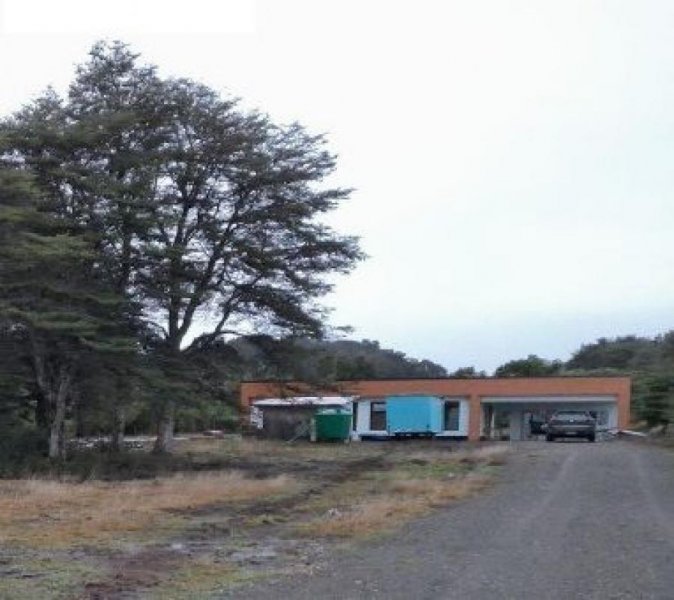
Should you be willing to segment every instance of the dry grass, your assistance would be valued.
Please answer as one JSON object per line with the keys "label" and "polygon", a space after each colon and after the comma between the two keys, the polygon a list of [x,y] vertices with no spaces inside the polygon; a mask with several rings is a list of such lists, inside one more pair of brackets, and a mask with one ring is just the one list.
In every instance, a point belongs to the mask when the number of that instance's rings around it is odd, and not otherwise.
{"label": "dry grass", "polygon": [[504,464],[508,448],[503,445],[488,445],[448,453],[441,449],[428,448],[418,451],[389,454],[392,469],[377,479],[377,487],[374,491],[371,486],[365,485],[361,488],[368,491],[367,495],[351,495],[345,504],[346,508],[327,511],[323,516],[300,526],[300,532],[306,535],[312,535],[344,538],[366,536],[393,529],[414,518],[427,514],[436,508],[473,495],[486,487],[491,480],[484,467]]}
{"label": "dry grass", "polygon": [[450,454],[439,452],[416,452],[405,455],[405,460],[395,463],[385,477],[377,477],[375,487],[372,480],[362,479],[359,486],[355,481],[344,485],[345,490],[333,490],[331,495],[340,507],[326,511],[323,516],[303,524],[297,528],[302,535],[346,538],[351,537],[364,537],[395,528],[412,519],[429,513],[435,508],[444,506],[453,501],[468,497],[485,488],[490,483],[490,476],[479,467],[502,464],[507,450],[501,447],[485,447]]}
{"label": "dry grass", "polygon": [[299,460],[323,460],[338,461],[351,460],[355,457],[377,456],[383,454],[383,449],[377,444],[314,444],[302,440],[292,443],[275,440],[250,438],[235,436],[223,438],[195,437],[180,441],[176,446],[176,453],[183,454],[218,456],[276,461],[280,459]]}
{"label": "dry grass", "polygon": [[441,481],[425,479],[402,479],[392,481],[381,496],[363,499],[344,512],[338,510],[330,511],[323,517],[300,526],[300,531],[305,535],[314,535],[330,537],[361,537],[392,529],[411,519],[428,513],[434,508],[445,505],[449,502],[470,496],[487,485],[489,479],[484,476],[468,476],[455,481]]}
{"label": "dry grass", "polygon": [[113,483],[90,482],[79,484],[56,481],[32,480],[0,481],[0,540],[48,546],[58,546],[95,541],[110,536],[140,531],[152,526],[160,519],[167,520],[166,511],[177,511],[224,503],[244,502],[293,492],[298,489],[298,482],[284,475],[269,479],[249,479],[237,472],[182,475],[154,480]]}
{"label": "dry grass", "polygon": [[[189,510],[212,505],[253,502],[267,498],[296,494],[306,485],[288,474],[266,479],[252,479],[237,471],[181,475],[150,480],[109,483],[92,481],[81,483],[37,479],[0,481],[0,542],[10,542],[41,547],[64,547],[105,541],[152,529],[154,537],[183,523]],[[411,450],[403,444],[385,447],[380,444],[351,446],[341,445],[290,445],[272,441],[238,439],[210,440],[189,445],[189,451],[210,449],[212,454],[229,454],[274,462],[281,471],[290,464],[285,458],[300,462],[331,458],[334,462],[346,464],[365,457],[384,457],[384,467],[356,471],[347,480],[331,486],[323,493],[306,502],[299,511],[310,519],[298,527],[303,534],[328,535],[366,535],[428,512],[432,508],[471,494],[485,485],[485,477],[474,474],[483,466],[502,464],[507,449],[503,446],[481,446],[453,452],[430,446]],[[329,516],[316,518],[317,513]]]}
{"label": "dry grass", "polygon": [[366,536],[390,529],[404,521],[424,513],[425,507],[420,502],[399,497],[392,497],[388,498],[377,498],[365,500],[358,503],[351,509],[345,512],[339,512],[329,513],[324,517],[300,526],[299,531],[304,535],[346,538]]}
{"label": "dry grass", "polygon": [[481,445],[468,451],[464,451],[466,458],[470,458],[476,461],[488,464],[502,464],[505,459],[506,455],[510,450],[509,445],[499,444],[491,444],[487,445]]}
{"label": "dry grass", "polygon": [[[23,569],[41,574],[33,583],[10,577],[10,598],[47,597],[76,597],[86,583],[91,588],[136,590],[148,597],[176,600],[206,596],[235,582],[289,568],[283,555],[263,568],[229,563],[223,544],[230,549],[251,539],[264,542],[265,536],[359,538],[387,531],[455,500],[471,496],[487,484],[493,466],[504,462],[505,446],[462,446],[419,442],[362,444],[296,444],[231,437],[223,439],[201,438],[181,441],[178,450],[184,464],[237,469],[157,478],[153,480],[79,483],[44,479],[0,481],[0,545],[11,545],[18,554],[24,551]],[[212,548],[199,542],[188,555],[168,549],[176,539],[189,547],[194,533],[218,541]],[[73,549],[86,559],[35,567],[33,556],[71,557]],[[223,531],[237,532],[223,541]]]}
{"label": "dry grass", "polygon": [[484,488],[489,482],[489,477],[485,475],[471,474],[452,481],[445,481],[422,479],[405,479],[393,482],[391,486],[391,491],[405,498],[420,500],[429,508],[445,505],[449,502],[467,497]]}

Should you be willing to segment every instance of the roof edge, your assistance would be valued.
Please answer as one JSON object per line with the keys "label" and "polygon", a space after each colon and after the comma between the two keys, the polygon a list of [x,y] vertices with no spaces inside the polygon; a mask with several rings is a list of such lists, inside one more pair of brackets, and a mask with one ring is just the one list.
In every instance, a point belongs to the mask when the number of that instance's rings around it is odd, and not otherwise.
{"label": "roof edge", "polygon": [[366,382],[373,381],[497,381],[520,380],[539,380],[562,379],[632,379],[632,375],[622,374],[608,374],[606,375],[554,375],[534,376],[484,377],[393,377],[350,379],[343,379],[332,382],[311,382],[298,379],[249,379],[241,380],[241,383],[260,383],[293,384],[302,383],[315,386],[334,384]]}

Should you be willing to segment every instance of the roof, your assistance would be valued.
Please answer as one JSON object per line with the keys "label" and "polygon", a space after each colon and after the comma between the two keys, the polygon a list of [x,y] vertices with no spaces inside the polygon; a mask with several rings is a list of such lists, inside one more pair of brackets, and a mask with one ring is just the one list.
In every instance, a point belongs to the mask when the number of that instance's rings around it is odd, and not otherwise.
{"label": "roof", "polygon": [[[333,387],[344,384],[367,382],[390,381],[504,381],[521,380],[582,379],[632,379],[631,374],[623,373],[589,374],[566,374],[558,373],[557,374],[530,376],[514,376],[498,377],[492,376],[470,377],[445,376],[443,377],[375,377],[356,379],[346,379],[340,380],[333,385]],[[240,383],[259,383],[278,384],[282,385],[299,383],[297,379],[289,379],[267,378],[265,379],[243,379]]]}
{"label": "roof", "polygon": [[354,396],[296,396],[298,397],[274,398],[253,401],[252,405],[258,407],[267,407],[282,406],[286,407],[339,406],[344,406],[353,401]]}

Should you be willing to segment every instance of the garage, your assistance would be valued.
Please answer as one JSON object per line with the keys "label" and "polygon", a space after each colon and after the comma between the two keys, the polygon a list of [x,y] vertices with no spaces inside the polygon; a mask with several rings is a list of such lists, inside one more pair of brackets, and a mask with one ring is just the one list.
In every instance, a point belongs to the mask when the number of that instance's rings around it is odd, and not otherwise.
{"label": "garage", "polygon": [[482,398],[481,438],[486,439],[507,439],[513,441],[522,441],[542,438],[544,432],[540,429],[540,425],[546,422],[555,411],[587,411],[596,419],[598,434],[618,429],[618,407],[617,398],[611,395],[597,396],[569,396],[545,396],[541,397],[531,396],[509,397],[487,396]]}

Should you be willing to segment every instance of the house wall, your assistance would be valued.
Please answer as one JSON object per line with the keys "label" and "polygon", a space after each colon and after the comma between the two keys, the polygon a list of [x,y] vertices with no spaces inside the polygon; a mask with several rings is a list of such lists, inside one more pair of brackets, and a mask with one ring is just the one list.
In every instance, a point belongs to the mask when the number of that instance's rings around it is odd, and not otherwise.
{"label": "house wall", "polygon": [[443,431],[437,436],[440,437],[468,438],[469,433],[469,423],[470,403],[469,398],[463,397],[447,397],[446,400],[459,402],[459,426],[457,431]]}
{"label": "house wall", "polygon": [[[240,399],[242,408],[247,411],[251,402],[258,399],[298,395],[298,393],[331,395],[335,393],[360,396],[365,399],[383,399],[387,396],[424,394],[465,398],[467,409],[465,418],[462,410],[460,419],[466,418],[468,439],[479,441],[482,429],[482,409],[483,399],[532,398],[561,397],[601,397],[615,399],[617,426],[622,429],[628,427],[630,416],[630,399],[631,381],[629,377],[546,377],[537,378],[433,379],[407,379],[348,381],[339,382],[330,389],[317,390],[310,385],[299,382],[245,382],[241,384]],[[365,402],[358,402],[358,430],[369,424],[369,406],[359,406]]]}
{"label": "house wall", "polygon": [[356,418],[356,433],[369,432],[370,430],[370,401],[359,401],[355,404],[357,413]]}
{"label": "house wall", "polygon": [[317,411],[315,407],[290,408],[286,407],[263,407],[261,409],[263,426],[262,431],[265,437],[277,439],[289,440],[294,438],[305,439],[309,439],[310,425],[311,421]]}
{"label": "house wall", "polygon": [[371,418],[371,406],[372,402],[383,402],[385,398],[375,398],[373,399],[360,399],[355,403],[357,414],[355,431],[359,436],[382,437],[387,435],[387,431],[377,430],[372,430],[370,418]]}

